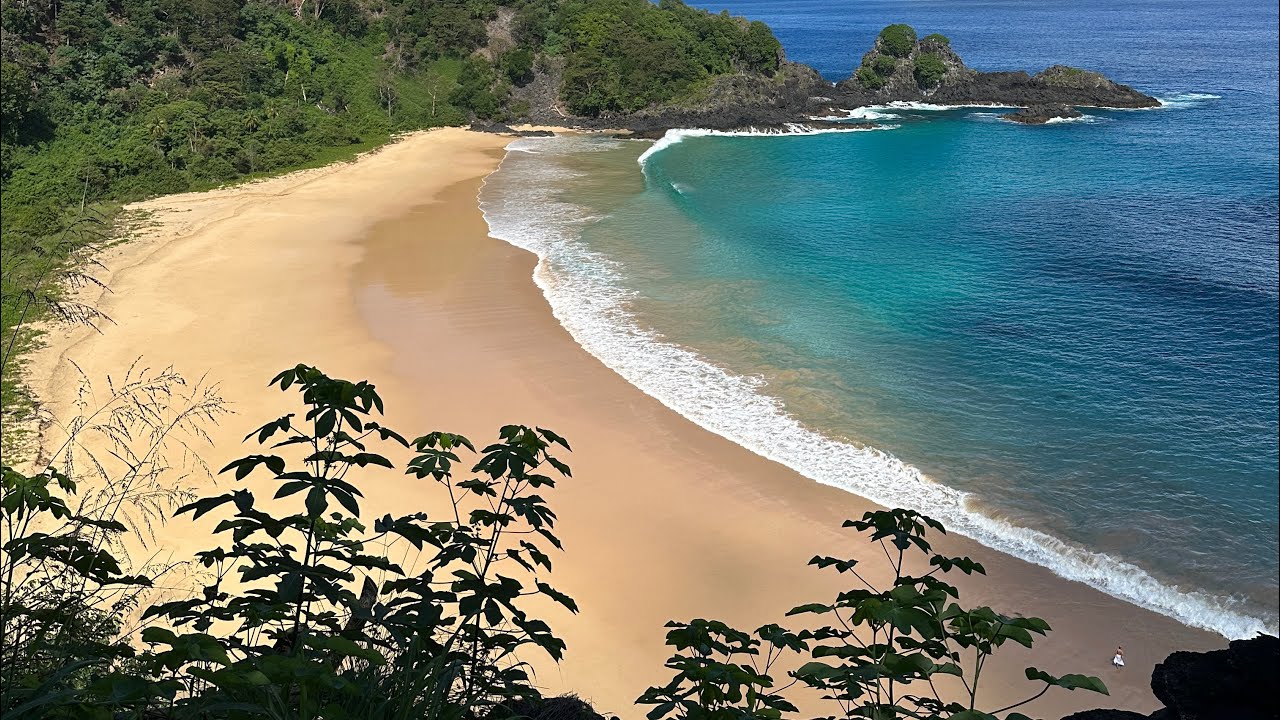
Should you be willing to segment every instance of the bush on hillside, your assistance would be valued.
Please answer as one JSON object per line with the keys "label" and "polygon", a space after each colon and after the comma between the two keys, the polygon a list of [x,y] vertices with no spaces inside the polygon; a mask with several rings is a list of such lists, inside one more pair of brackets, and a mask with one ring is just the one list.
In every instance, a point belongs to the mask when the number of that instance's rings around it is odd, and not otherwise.
{"label": "bush on hillside", "polygon": [[932,33],[923,38],[922,42],[930,42],[948,46],[950,45],[950,41],[948,37],[942,34],[936,33]]}
{"label": "bush on hillside", "polygon": [[897,61],[893,56],[882,54],[878,54],[871,65],[872,69],[879,75],[886,78],[892,75],[897,66]]}
{"label": "bush on hillside", "polygon": [[874,91],[883,88],[887,82],[886,78],[877,73],[871,66],[862,66],[856,71],[855,76],[859,83],[868,90]]}
{"label": "bush on hillside", "polygon": [[894,56],[901,58],[909,56],[914,49],[917,39],[916,31],[910,25],[902,24],[892,24],[884,28],[878,35],[885,51]]}
{"label": "bush on hillside", "polygon": [[510,82],[518,87],[522,87],[534,78],[534,57],[532,52],[523,48],[517,48],[504,53],[499,59],[498,64],[503,73]]}
{"label": "bush on hillside", "polygon": [[926,89],[935,87],[939,84],[946,73],[946,67],[940,57],[931,53],[922,53],[915,60],[913,74],[919,86]]}

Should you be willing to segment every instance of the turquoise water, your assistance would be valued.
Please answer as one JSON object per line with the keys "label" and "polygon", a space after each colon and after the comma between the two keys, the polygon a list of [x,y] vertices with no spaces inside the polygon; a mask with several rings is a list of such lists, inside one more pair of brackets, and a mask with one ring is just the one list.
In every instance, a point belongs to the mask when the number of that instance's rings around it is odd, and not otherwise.
{"label": "turquoise water", "polygon": [[675,133],[658,144],[591,139],[526,140],[518,144],[481,194],[493,233],[543,256],[537,277],[561,320],[584,346],[643,389],[704,426],[814,478],[885,503],[916,506],[978,540],[1192,624],[1234,637],[1277,626],[1277,233],[1276,8],[1264,3],[843,3],[756,1],[727,6],[772,23],[792,56],[839,78],[885,23],[906,19],[924,32],[943,31],[972,66],[1039,68],[1060,61],[1097,68],[1167,101],[1165,108],[1142,112],[1089,111],[1085,121],[1030,128],[1002,122],[991,109],[878,109],[876,131],[789,137],[733,137]]}

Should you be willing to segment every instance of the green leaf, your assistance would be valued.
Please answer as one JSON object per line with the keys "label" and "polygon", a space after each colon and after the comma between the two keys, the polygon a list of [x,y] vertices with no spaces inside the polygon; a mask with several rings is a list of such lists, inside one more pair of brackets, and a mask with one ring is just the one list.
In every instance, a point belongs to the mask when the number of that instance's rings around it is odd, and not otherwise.
{"label": "green leaf", "polygon": [[323,488],[318,486],[312,488],[308,494],[305,503],[309,518],[315,519],[321,517],[328,506],[327,494]]}
{"label": "green leaf", "polygon": [[541,592],[554,600],[574,613],[578,613],[578,607],[575,601],[567,595],[553,588],[547,584],[540,581],[536,583],[538,588]]}
{"label": "green leaf", "polygon": [[1028,667],[1025,671],[1026,677],[1030,680],[1038,680],[1053,686],[1061,687],[1069,690],[1082,689],[1102,694],[1109,695],[1109,691],[1103,682],[1097,677],[1078,674],[1068,674],[1060,677],[1056,677],[1034,667]]}

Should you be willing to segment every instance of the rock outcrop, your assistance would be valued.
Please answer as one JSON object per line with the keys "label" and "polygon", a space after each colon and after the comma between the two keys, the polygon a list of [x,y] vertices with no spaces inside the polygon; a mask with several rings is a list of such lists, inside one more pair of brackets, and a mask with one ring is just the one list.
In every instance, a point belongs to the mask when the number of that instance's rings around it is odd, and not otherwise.
{"label": "rock outcrop", "polygon": [[1200,653],[1177,651],[1155,666],[1151,681],[1152,692],[1165,707],[1150,715],[1117,710],[1093,710],[1073,714],[1062,720],[1280,720],[1280,691],[1276,687],[1276,679],[1280,677],[1280,638],[1261,635],[1253,639],[1232,641],[1227,649]]}
{"label": "rock outcrop", "polygon": [[634,113],[607,114],[591,118],[568,115],[558,102],[563,70],[554,58],[546,61],[530,83],[513,91],[513,97],[528,109],[521,118],[535,123],[597,129],[627,129],[636,137],[659,137],[668,129],[694,127],[719,130],[794,128],[798,124],[814,128],[813,118],[834,115],[840,111],[893,102],[920,102],[945,105],[992,105],[1027,109],[1014,113],[1007,119],[1031,124],[1078,116],[1077,107],[1143,108],[1159,106],[1159,101],[1097,73],[1057,64],[1035,75],[1024,72],[980,72],[967,67],[944,36],[934,34],[917,40],[914,29],[897,24],[883,31],[852,77],[833,85],[808,65],[784,61],[773,75],[743,73],[720,76],[698,97],[646,108]]}
{"label": "rock outcrop", "polygon": [[1056,105],[1034,105],[1020,109],[1014,112],[1002,115],[1001,118],[1024,124],[1044,124],[1056,119],[1071,119],[1083,117],[1082,113],[1071,105],[1058,104]]}
{"label": "rock outcrop", "polygon": [[979,72],[968,68],[943,35],[931,35],[914,42],[905,54],[885,38],[891,28],[902,27],[914,34],[907,26],[890,26],[881,35],[870,52],[863,56],[862,63],[851,77],[837,84],[838,100],[843,108],[895,102],[922,102],[951,105],[1000,105],[1013,107],[1052,106],[1135,108],[1159,106],[1158,100],[1109,79],[1098,73],[1057,64],[1033,76],[1023,71],[1005,72]]}
{"label": "rock outcrop", "polygon": [[831,85],[811,67],[798,63],[784,62],[777,72],[770,76],[746,74],[720,76],[697,100],[660,105],[630,114],[604,115],[586,122],[587,126],[605,128],[626,128],[639,137],[660,136],[668,129],[693,127],[720,130],[783,128],[796,123],[811,125],[810,116],[825,112],[825,103],[815,97],[830,92]]}

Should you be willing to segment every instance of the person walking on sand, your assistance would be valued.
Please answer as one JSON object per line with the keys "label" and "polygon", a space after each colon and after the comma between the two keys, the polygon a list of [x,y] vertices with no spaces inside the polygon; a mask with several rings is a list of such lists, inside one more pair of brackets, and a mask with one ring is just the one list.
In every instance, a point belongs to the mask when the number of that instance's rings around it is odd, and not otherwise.
{"label": "person walking on sand", "polygon": [[1125,667],[1123,646],[1118,646],[1112,660],[1112,665],[1117,668]]}

